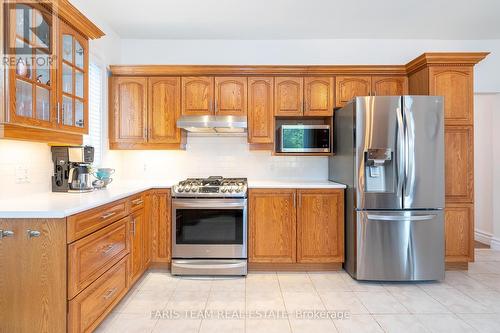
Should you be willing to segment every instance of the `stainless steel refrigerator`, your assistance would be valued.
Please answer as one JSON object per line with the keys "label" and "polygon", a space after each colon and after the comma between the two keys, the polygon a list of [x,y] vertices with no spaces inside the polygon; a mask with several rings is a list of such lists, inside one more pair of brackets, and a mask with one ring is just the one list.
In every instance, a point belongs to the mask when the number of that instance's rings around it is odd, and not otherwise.
{"label": "stainless steel refrigerator", "polygon": [[353,277],[360,280],[398,281],[439,280],[444,278],[444,122],[442,97],[430,96],[379,96],[375,97],[357,97],[340,110],[335,111],[334,122],[334,154],[329,161],[329,179],[347,185],[345,217],[346,233],[345,269]]}

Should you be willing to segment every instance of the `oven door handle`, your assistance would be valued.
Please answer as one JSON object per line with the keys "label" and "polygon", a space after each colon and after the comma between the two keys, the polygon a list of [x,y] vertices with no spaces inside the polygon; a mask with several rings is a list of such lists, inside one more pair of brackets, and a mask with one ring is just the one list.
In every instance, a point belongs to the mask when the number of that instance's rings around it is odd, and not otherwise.
{"label": "oven door handle", "polygon": [[203,209],[211,208],[212,209],[245,209],[247,205],[247,199],[242,199],[244,200],[239,199],[232,201],[225,199],[224,200],[210,199],[201,200],[195,199],[188,199],[186,200],[173,200],[173,209],[180,208]]}

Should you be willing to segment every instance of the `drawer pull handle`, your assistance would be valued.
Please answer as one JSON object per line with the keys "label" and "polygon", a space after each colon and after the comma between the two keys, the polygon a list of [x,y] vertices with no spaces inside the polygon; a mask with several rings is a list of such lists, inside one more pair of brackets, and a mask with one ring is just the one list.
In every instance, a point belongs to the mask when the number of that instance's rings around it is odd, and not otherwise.
{"label": "drawer pull handle", "polygon": [[117,290],[116,286],[115,288],[109,290],[104,294],[103,298],[106,300],[110,299],[116,292]]}
{"label": "drawer pull handle", "polygon": [[39,231],[33,230],[29,230],[29,229],[27,230],[28,238],[31,238],[40,237],[41,233]]}
{"label": "drawer pull handle", "polygon": [[136,200],[132,200],[132,203],[135,205],[139,205],[143,203],[143,200],[141,199],[134,199]]}
{"label": "drawer pull handle", "polygon": [[101,216],[102,219],[106,219],[116,214],[116,212],[111,212],[106,214],[105,214]]}
{"label": "drawer pull handle", "polygon": [[111,244],[105,247],[107,248],[101,252],[104,254],[106,254],[110,252],[115,246],[115,244]]}
{"label": "drawer pull handle", "polygon": [[10,230],[0,230],[0,239],[4,238],[5,237],[12,237],[14,236],[14,232]]}

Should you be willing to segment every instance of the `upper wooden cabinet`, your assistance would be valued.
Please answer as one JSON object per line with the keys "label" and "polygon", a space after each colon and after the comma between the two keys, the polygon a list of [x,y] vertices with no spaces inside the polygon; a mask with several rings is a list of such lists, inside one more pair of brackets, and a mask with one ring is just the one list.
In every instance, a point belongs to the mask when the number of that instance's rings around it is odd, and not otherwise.
{"label": "upper wooden cabinet", "polygon": [[117,77],[112,79],[112,105],[109,124],[110,124],[110,141],[118,143],[147,143],[147,91],[148,87],[147,78],[141,77]]}
{"label": "upper wooden cabinet", "polygon": [[181,111],[182,115],[193,115],[197,116],[202,115],[214,115],[214,77],[182,77],[182,96]]}
{"label": "upper wooden cabinet", "polygon": [[407,77],[397,77],[377,76],[373,76],[371,80],[372,80],[372,85],[371,92],[373,96],[396,96],[408,94],[408,81]]}
{"label": "upper wooden cabinet", "polygon": [[446,125],[473,125],[473,67],[431,67],[429,70],[429,95],[444,96],[444,106]]}
{"label": "upper wooden cabinet", "polygon": [[247,77],[215,77],[215,114],[220,115],[247,116]]}
{"label": "upper wooden cabinet", "polygon": [[155,143],[179,143],[181,140],[181,130],[176,127],[176,122],[180,115],[180,87],[180,78],[176,77],[149,78],[148,136],[148,142]]}
{"label": "upper wooden cabinet", "polygon": [[297,262],[302,263],[327,263],[338,262],[340,263],[344,261],[344,190],[330,189],[298,189],[297,194]]}
{"label": "upper wooden cabinet", "polygon": [[283,263],[292,263],[296,261],[296,193],[294,189],[286,189],[282,190],[270,189],[252,189],[249,193],[249,262],[254,263],[264,262]]}
{"label": "upper wooden cabinet", "polygon": [[335,81],[333,77],[304,77],[304,99],[305,103],[304,112],[304,116],[333,116],[335,87]]}
{"label": "upper wooden cabinet", "polygon": [[274,141],[274,106],[273,99],[274,77],[250,77],[248,80],[248,142],[252,144],[272,144]]}
{"label": "upper wooden cabinet", "polygon": [[275,77],[275,110],[274,114],[277,116],[302,116],[304,110],[303,95],[304,79],[301,77]]}
{"label": "upper wooden cabinet", "polygon": [[349,101],[353,98],[357,96],[367,96],[371,95],[371,76],[336,76],[336,107],[342,107]]}

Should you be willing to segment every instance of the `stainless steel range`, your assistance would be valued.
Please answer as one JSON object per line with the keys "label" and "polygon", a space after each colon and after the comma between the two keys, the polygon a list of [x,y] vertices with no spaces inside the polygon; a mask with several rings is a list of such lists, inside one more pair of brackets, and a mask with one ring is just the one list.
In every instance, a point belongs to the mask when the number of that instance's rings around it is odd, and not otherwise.
{"label": "stainless steel range", "polygon": [[205,179],[197,178],[191,178],[180,182],[172,187],[172,219],[173,223],[172,238],[172,263],[171,272],[175,275],[247,275],[247,178],[226,178],[213,176]]}

